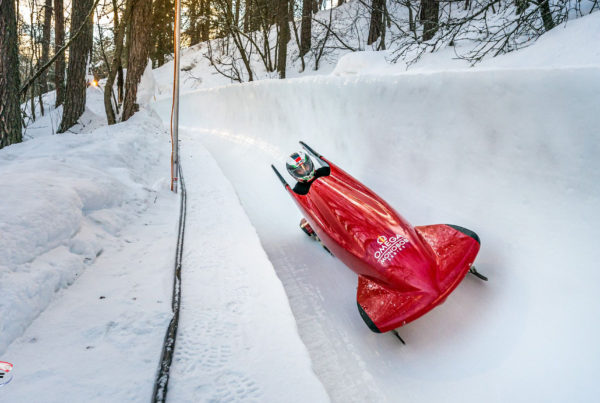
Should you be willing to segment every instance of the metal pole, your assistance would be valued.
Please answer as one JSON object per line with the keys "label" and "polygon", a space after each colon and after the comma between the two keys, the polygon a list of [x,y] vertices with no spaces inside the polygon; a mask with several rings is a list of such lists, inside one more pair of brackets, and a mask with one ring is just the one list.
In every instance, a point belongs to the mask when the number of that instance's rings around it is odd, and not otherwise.
{"label": "metal pole", "polygon": [[177,185],[179,162],[178,124],[179,120],[179,87],[180,65],[180,38],[181,34],[180,30],[181,12],[181,0],[175,0],[175,38],[174,61],[174,76],[173,105],[171,125],[171,129],[173,134],[172,167],[172,177],[171,190],[177,193]]}

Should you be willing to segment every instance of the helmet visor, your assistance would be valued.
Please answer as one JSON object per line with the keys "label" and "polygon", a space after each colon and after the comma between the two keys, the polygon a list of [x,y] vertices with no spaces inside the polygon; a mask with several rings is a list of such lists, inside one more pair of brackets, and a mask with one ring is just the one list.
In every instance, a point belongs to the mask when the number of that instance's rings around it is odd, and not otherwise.
{"label": "helmet visor", "polygon": [[310,176],[313,170],[313,165],[311,160],[310,159],[308,160],[300,163],[296,169],[294,171],[294,175],[298,178],[304,178]]}
{"label": "helmet visor", "polygon": [[292,154],[286,163],[286,167],[289,173],[298,181],[307,182],[314,178],[315,173],[313,163],[309,156],[304,153],[305,152],[300,151]]}

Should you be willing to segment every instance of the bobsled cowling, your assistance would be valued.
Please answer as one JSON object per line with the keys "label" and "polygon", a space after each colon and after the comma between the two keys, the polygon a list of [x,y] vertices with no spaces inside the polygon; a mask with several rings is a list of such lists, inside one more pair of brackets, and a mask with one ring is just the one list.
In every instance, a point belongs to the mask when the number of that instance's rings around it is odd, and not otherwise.
{"label": "bobsled cowling", "polygon": [[386,332],[402,326],[420,317],[444,301],[466,275],[474,261],[480,246],[479,238],[474,232],[458,226],[443,224],[413,227],[379,196],[330,161],[319,155],[302,143],[313,156],[321,160],[326,167],[319,176],[299,192],[295,191],[280,177],[286,188],[323,244],[337,257],[352,270],[358,274],[357,302],[360,315],[373,332]]}

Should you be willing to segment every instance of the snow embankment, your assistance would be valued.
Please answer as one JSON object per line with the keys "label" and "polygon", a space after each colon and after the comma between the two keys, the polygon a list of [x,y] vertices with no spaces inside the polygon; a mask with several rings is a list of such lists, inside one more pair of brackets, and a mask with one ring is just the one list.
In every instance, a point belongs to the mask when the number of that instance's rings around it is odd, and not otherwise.
{"label": "snow embankment", "polygon": [[[287,290],[305,343],[309,347],[315,368],[334,400],[356,399],[346,393],[353,380],[392,399],[403,394],[418,402],[444,398],[454,401],[505,400],[588,400],[597,393],[598,347],[600,306],[596,303],[600,281],[596,268],[600,253],[594,242],[600,238],[600,179],[599,140],[600,68],[565,68],[553,70],[498,70],[405,74],[393,76],[322,77],[266,81],[193,92],[181,97],[181,123],[184,132],[203,140],[232,181],[282,279],[291,279]],[[269,163],[282,165],[285,158],[302,139],[375,190],[413,224],[455,223],[477,231],[483,243],[476,265],[491,279],[484,289],[467,281],[438,309],[401,330],[410,345],[401,349],[365,329],[352,301],[357,279],[339,273],[337,263],[306,249],[296,227],[294,208],[270,170]],[[356,366],[332,367],[332,357],[350,357]],[[169,102],[159,101],[155,107],[164,120],[169,114]],[[337,328],[345,343],[337,343],[333,337],[322,337]]]}
{"label": "snow embankment", "polygon": [[284,289],[262,247],[255,230],[241,206],[233,188],[197,137],[182,136],[183,145],[181,159],[187,186],[188,202],[182,270],[182,300],[178,334],[169,385],[168,400],[172,402],[247,401],[328,402],[326,391],[313,372],[308,352],[300,339]]}
{"label": "snow embankment", "polygon": [[141,113],[127,122],[116,126],[101,128],[88,135],[63,134],[43,137],[8,147],[0,151],[0,193],[2,197],[0,210],[0,353],[29,326],[32,321],[43,311],[60,289],[72,284],[84,270],[95,262],[109,240],[118,236],[122,228],[154,201],[159,188],[167,186],[165,171],[168,161],[169,143],[160,122]]}
{"label": "snow embankment", "polygon": [[[600,47],[594,38],[600,37],[600,12],[595,12],[580,18],[574,18],[544,34],[525,48],[495,57],[487,56],[481,63],[474,65],[473,70],[497,69],[501,68],[514,69],[518,68],[525,69],[537,68],[542,69],[571,67],[600,67]],[[408,65],[405,61],[400,60],[395,64],[388,63],[387,58],[393,58],[393,54],[388,51],[376,51],[349,52],[340,57],[332,74],[340,76],[363,74],[400,74],[407,70],[412,71],[423,71],[466,70],[471,68],[467,61],[458,58],[457,54],[466,53],[473,45],[472,41],[460,46],[454,47],[448,46],[431,53],[424,54],[416,63]]]}

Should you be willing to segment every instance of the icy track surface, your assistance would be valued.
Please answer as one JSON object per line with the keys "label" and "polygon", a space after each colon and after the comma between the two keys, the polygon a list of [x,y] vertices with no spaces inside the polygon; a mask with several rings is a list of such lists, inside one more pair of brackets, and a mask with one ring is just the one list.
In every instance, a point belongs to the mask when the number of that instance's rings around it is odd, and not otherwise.
{"label": "icy track surface", "polygon": [[[198,139],[208,148],[233,186],[287,292],[304,343],[308,347],[316,372],[334,402],[393,401],[590,401],[600,390],[595,378],[600,371],[599,325],[600,307],[596,299],[600,292],[599,251],[600,153],[599,138],[600,68],[576,69],[458,72],[348,78],[327,77],[253,83],[190,93],[181,99],[182,150],[190,155]],[[283,168],[285,156],[298,148],[297,140],[303,140],[377,192],[414,225],[449,223],[462,225],[479,233],[483,245],[475,265],[491,280],[486,284],[469,275],[443,305],[399,331],[408,343],[402,347],[392,334],[371,334],[355,309],[356,276],[298,230],[300,214],[269,168],[272,162]],[[187,178],[203,176],[204,168],[198,163],[185,166]],[[170,105],[168,100],[154,104],[161,117],[167,122]]]}

